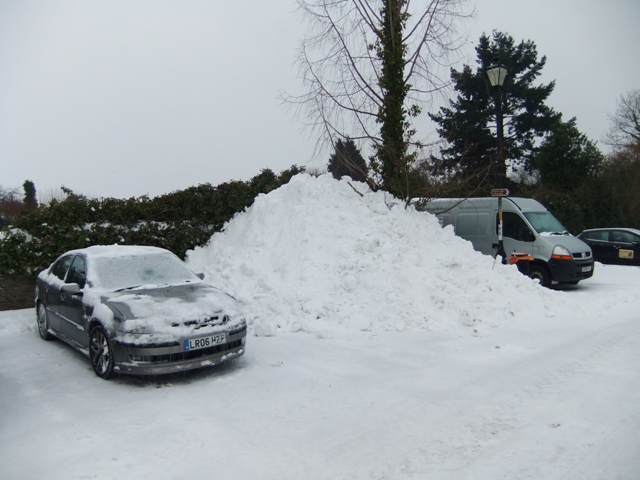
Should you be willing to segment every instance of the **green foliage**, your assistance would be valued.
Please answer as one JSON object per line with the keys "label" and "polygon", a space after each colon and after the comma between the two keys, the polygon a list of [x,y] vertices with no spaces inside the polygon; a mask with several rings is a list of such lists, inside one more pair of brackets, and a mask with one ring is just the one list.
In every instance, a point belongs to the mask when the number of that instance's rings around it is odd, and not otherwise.
{"label": "green foliage", "polygon": [[346,175],[350,177],[355,181],[366,182],[368,175],[368,168],[366,162],[355,144],[351,139],[347,139],[344,143],[341,139],[336,143],[334,153],[331,155],[328,166],[328,171],[332,174],[334,178],[339,179]]}
{"label": "green foliage", "polygon": [[556,83],[534,85],[546,62],[544,55],[539,61],[536,45],[531,41],[523,41],[516,45],[512,37],[504,33],[494,31],[491,38],[486,35],[482,35],[476,48],[477,66],[475,70],[467,64],[460,72],[452,68],[451,75],[458,98],[449,102],[449,107],[442,107],[439,112],[430,116],[437,124],[437,132],[447,143],[440,153],[440,158],[432,158],[435,173],[453,175],[465,178],[474,178],[475,187],[486,181],[495,183],[505,178],[506,172],[498,170],[501,163],[497,162],[497,148],[496,133],[492,128],[496,122],[496,101],[485,70],[497,59],[509,70],[505,82],[501,89],[501,101],[505,132],[502,155],[508,160],[531,169],[531,162],[537,151],[536,142],[550,131],[551,127],[560,120],[561,115],[545,104]]}
{"label": "green foliage", "polygon": [[624,226],[640,228],[640,140],[617,151],[609,157],[601,176],[603,199],[606,194],[620,211],[621,221],[615,224],[611,223],[601,226]]}
{"label": "green foliage", "polygon": [[567,122],[559,122],[554,125],[538,150],[532,162],[533,166],[538,172],[540,176],[540,182],[550,188],[569,193],[592,181],[598,177],[604,166],[605,158],[594,142],[590,141],[584,134],[580,133],[575,124],[575,118]]}
{"label": "green foliage", "polygon": [[381,11],[382,26],[376,46],[376,53],[382,64],[381,76],[379,82],[383,92],[383,100],[377,115],[382,143],[376,147],[376,161],[372,165],[381,176],[383,188],[398,197],[406,199],[410,197],[406,184],[410,160],[407,154],[408,141],[411,135],[404,103],[410,86],[405,81],[404,74],[406,47],[403,37],[408,14],[403,12],[406,0],[391,0],[384,2]]}
{"label": "green foliage", "polygon": [[605,158],[596,145],[577,129],[574,118],[567,122],[558,122],[552,126],[550,133],[545,138],[531,163],[539,175],[537,186],[524,190],[525,196],[533,196],[542,202],[572,233],[577,234],[587,228],[606,225],[612,222],[617,223],[621,221],[621,211],[616,205],[611,196],[605,193],[607,189],[602,180],[601,175],[605,165]]}
{"label": "green foliage", "polygon": [[88,199],[63,188],[67,196],[63,201],[52,200],[50,204],[31,211],[25,211],[13,221],[14,230],[6,230],[0,238],[0,273],[10,273],[18,276],[32,277],[45,268],[58,256],[68,250],[95,245],[126,244],[135,245],[149,245],[167,248],[183,259],[187,250],[206,243],[214,232],[220,231],[226,222],[252,204],[257,195],[269,192],[288,182],[292,176],[303,171],[295,165],[277,175],[267,168],[247,182],[233,181],[215,186],[204,184],[150,199],[146,196],[126,199]]}
{"label": "green foliage", "polygon": [[29,209],[33,209],[37,208],[38,202],[37,202],[35,185],[31,180],[27,180],[23,183],[24,195],[24,202],[25,208]]}

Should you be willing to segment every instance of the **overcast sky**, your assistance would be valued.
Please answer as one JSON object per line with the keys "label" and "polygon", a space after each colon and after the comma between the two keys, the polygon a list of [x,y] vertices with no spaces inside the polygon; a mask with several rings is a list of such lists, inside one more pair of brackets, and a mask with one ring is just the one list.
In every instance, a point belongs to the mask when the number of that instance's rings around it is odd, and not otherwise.
{"label": "overcast sky", "polygon": [[[279,90],[301,91],[294,62],[296,48],[305,31],[293,0],[0,0],[0,187],[21,187],[24,180],[32,180],[42,195],[63,185],[82,194],[99,197],[155,196],[206,182],[216,185],[228,180],[247,180],[266,167],[278,172],[294,164],[325,168],[325,156],[312,162],[315,140],[302,133],[296,119],[277,99]],[[567,118],[577,117],[578,127],[592,139],[599,141],[608,125],[607,112],[614,112],[618,96],[640,86],[640,0],[476,0],[477,17],[460,27],[469,34],[467,61],[475,66],[474,47],[480,34],[495,29],[511,34],[517,41],[531,38],[548,61],[541,81],[556,80],[556,89],[548,103]],[[423,131],[433,130],[425,113],[420,126]]]}

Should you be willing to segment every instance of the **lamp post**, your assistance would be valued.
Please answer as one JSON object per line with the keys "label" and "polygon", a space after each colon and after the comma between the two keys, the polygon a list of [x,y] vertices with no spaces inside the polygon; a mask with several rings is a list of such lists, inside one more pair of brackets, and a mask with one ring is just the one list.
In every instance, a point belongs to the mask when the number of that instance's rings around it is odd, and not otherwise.
{"label": "lamp post", "polygon": [[[496,100],[497,150],[497,164],[498,174],[495,180],[499,179],[502,183],[506,183],[506,164],[503,154],[503,121],[501,105],[501,89],[507,74],[507,70],[496,57],[493,64],[486,69],[486,72],[492,87],[496,90]],[[506,265],[506,253],[504,249],[503,230],[502,195],[508,195],[508,190],[502,189],[505,191],[495,190],[498,197],[498,214],[499,218],[498,233],[498,246],[497,255],[502,256],[502,263]]]}
{"label": "lamp post", "polygon": [[493,64],[486,69],[486,72],[492,87],[496,90],[496,113],[497,135],[497,168],[499,171],[499,177],[502,181],[506,180],[506,164],[502,153],[503,147],[503,120],[501,104],[501,88],[504,83],[505,78],[507,74],[507,70],[496,57]]}

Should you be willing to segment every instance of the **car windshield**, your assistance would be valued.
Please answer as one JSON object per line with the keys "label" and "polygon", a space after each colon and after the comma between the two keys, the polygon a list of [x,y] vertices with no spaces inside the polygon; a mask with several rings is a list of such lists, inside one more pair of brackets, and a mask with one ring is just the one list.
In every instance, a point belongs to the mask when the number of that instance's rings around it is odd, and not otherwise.
{"label": "car windshield", "polygon": [[128,256],[100,257],[93,258],[89,267],[90,281],[93,286],[110,290],[117,290],[146,285],[161,285],[181,283],[189,281],[199,281],[198,277],[192,272],[176,257],[172,253],[137,254]]}
{"label": "car windshield", "polygon": [[546,233],[565,234],[567,231],[565,227],[549,212],[545,211],[546,212],[526,212],[524,215],[536,231],[540,234]]}

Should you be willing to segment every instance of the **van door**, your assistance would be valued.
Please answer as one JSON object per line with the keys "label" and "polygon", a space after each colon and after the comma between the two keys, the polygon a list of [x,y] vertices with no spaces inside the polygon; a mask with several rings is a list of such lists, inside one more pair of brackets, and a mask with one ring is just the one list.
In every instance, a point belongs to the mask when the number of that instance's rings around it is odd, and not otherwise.
{"label": "van door", "polygon": [[491,214],[488,212],[459,212],[456,218],[455,234],[471,242],[476,250],[484,254],[489,255],[493,253],[492,247],[491,222]]}
{"label": "van door", "polygon": [[[518,214],[514,212],[503,212],[503,238],[504,248],[508,257],[512,252],[524,253],[528,253],[533,257],[533,243],[535,236],[523,218]],[[496,214],[496,235],[498,226],[498,217]]]}

